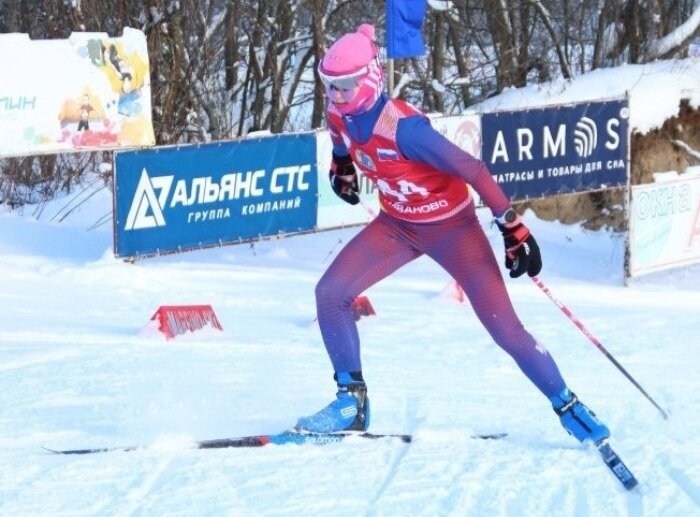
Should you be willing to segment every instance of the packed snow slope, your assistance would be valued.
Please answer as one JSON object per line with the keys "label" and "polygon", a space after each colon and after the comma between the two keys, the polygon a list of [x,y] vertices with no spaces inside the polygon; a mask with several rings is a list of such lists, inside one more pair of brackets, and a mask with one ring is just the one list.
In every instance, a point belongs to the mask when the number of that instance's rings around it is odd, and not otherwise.
{"label": "packed snow slope", "polygon": [[[352,440],[328,446],[270,446],[259,449],[188,450],[189,440],[275,432],[291,427],[299,416],[318,410],[333,398],[335,386],[315,318],[314,284],[356,228],[154,258],[131,264],[113,259],[110,192],[105,188],[85,201],[90,192],[76,192],[43,206],[0,214],[0,515],[43,516],[167,515],[304,516],[678,516],[700,515],[700,342],[700,266],[646,276],[623,286],[624,236],[525,217],[542,248],[544,268],[540,278],[670,415],[668,421],[527,277],[506,282],[523,324],[551,351],[569,385],[612,429],[611,443],[641,482],[636,492],[625,492],[590,447],[583,447],[565,433],[548,403],[485,332],[468,306],[441,294],[452,285],[447,275],[427,259],[420,258],[366,292],[377,314],[358,321],[363,345],[363,368],[372,404],[372,432],[413,433],[414,442]],[[586,88],[575,82],[506,93],[494,110],[531,103],[530,95],[567,102],[560,94],[584,90],[591,96],[610,97],[618,85],[631,91],[632,123],[640,130],[658,127],[688,91],[697,88],[698,63],[686,61],[661,71],[653,64],[638,70],[637,80],[629,86],[630,67],[586,77]],[[166,341],[148,323],[159,305],[212,304],[225,332],[206,330]],[[137,444],[143,449],[85,456],[58,456],[44,450]],[[486,210],[479,213],[500,261],[503,243]],[[498,441],[473,440],[471,433],[507,432],[509,437]]]}
{"label": "packed snow slope", "polygon": [[[570,386],[613,429],[612,444],[641,481],[637,492],[626,493],[590,448],[582,447],[561,428],[548,403],[482,329],[468,305],[441,295],[450,278],[429,260],[421,258],[366,292],[377,314],[358,321],[363,342],[364,370],[373,407],[371,431],[414,434],[414,443],[353,440],[328,446],[269,446],[262,449],[201,451],[186,449],[189,440],[281,431],[331,400],[334,394],[332,372],[315,322],[314,287],[324,268],[357,228],[155,258],[132,264],[113,259],[109,224],[86,231],[111,205],[107,189],[59,225],[50,219],[70,200],[58,200],[45,207],[38,221],[27,211],[0,215],[0,267],[2,271],[0,326],[0,515],[610,515],[687,516],[700,512],[700,383],[697,376],[700,268],[692,267],[643,278],[622,286],[622,237],[527,218],[542,247],[545,267],[540,277],[671,416],[667,421],[528,278],[506,281],[521,320],[553,354]],[[158,305],[211,303],[225,330],[189,334],[171,341],[144,330]],[[143,450],[83,456],[56,456],[42,449],[144,444]],[[483,222],[499,257],[503,244],[484,211]],[[504,441],[471,440],[472,433],[508,431]]]}

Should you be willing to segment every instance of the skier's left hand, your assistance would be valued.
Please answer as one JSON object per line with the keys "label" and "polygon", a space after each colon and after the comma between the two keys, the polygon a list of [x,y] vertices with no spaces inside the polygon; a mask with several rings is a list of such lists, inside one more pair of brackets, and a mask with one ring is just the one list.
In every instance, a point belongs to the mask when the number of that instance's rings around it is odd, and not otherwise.
{"label": "skier's left hand", "polygon": [[334,193],[344,201],[352,205],[358,204],[360,200],[358,193],[359,189],[357,175],[354,165],[350,156],[339,156],[333,153],[332,157],[331,168],[329,172],[329,180]]}
{"label": "skier's left hand", "polygon": [[509,274],[511,278],[516,278],[522,276],[526,271],[530,277],[536,276],[541,271],[542,265],[542,261],[539,246],[527,227],[523,224],[520,216],[510,207],[504,215],[496,219],[496,223],[502,234],[504,239],[505,253],[505,267],[510,270]]}

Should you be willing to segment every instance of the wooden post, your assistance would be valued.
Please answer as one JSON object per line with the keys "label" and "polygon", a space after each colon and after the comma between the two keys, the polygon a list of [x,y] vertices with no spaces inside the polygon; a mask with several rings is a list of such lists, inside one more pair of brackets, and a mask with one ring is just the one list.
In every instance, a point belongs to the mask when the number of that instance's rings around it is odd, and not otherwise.
{"label": "wooden post", "polygon": [[391,98],[393,97],[394,81],[394,59],[387,59],[387,89],[389,97]]}

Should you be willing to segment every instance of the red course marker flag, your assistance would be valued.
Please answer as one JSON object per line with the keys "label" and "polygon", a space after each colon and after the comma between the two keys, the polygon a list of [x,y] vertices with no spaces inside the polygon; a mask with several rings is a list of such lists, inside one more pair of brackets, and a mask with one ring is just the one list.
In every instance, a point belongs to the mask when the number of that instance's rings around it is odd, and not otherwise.
{"label": "red course marker flag", "polygon": [[222,327],[211,305],[183,305],[179,306],[160,306],[150,320],[158,322],[158,330],[165,335],[166,339],[172,339],[177,336],[190,332],[194,332],[200,329],[207,327],[221,331]]}

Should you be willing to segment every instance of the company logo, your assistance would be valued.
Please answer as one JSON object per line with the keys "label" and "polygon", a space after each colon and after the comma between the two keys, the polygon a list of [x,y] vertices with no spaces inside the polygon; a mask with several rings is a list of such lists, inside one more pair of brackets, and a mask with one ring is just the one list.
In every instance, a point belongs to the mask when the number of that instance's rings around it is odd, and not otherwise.
{"label": "company logo", "polygon": [[454,136],[454,143],[473,156],[478,158],[481,154],[481,131],[479,123],[473,119],[467,119],[458,126]]}
{"label": "company logo", "polygon": [[[560,158],[577,157],[584,160],[589,160],[598,155],[604,160],[607,153],[620,152],[624,143],[627,129],[623,121],[629,116],[626,107],[620,108],[619,116],[607,116],[596,107],[575,114],[562,111],[555,119],[549,115],[550,110],[546,110],[545,116],[534,118],[532,122],[519,119],[522,115],[516,113],[514,117],[501,118],[498,122],[491,117],[486,125],[487,131],[491,125],[496,127],[494,132],[488,131],[490,138],[493,134],[493,142],[488,142],[489,148],[485,148],[486,161],[491,164],[546,160],[555,160]],[[517,121],[526,125],[516,125]]]}
{"label": "company logo", "polygon": [[588,117],[583,117],[577,122],[573,137],[575,149],[578,155],[582,158],[586,158],[592,155],[597,146],[598,136],[597,127],[595,121]]}
{"label": "company logo", "polygon": [[357,407],[353,406],[349,406],[342,408],[340,411],[341,415],[345,418],[349,418],[355,416],[358,412]]}
{"label": "company logo", "polygon": [[[134,193],[124,228],[126,231],[162,227],[166,226],[165,213],[172,209],[182,212],[182,208],[190,209],[185,218],[187,223],[198,223],[231,218],[231,209],[230,202],[237,200],[245,200],[250,202],[241,206],[241,215],[249,215],[279,210],[298,209],[301,203],[300,193],[309,190],[311,186],[307,178],[312,169],[310,164],[275,167],[269,176],[265,169],[250,170],[243,172],[233,172],[223,175],[219,178],[203,175],[187,179],[183,178],[176,180],[174,175],[162,176],[150,176],[144,167]],[[182,217],[181,213],[177,217],[178,222]]]}
{"label": "company logo", "polygon": [[162,176],[150,178],[145,168],[143,168],[130,208],[125,226],[125,230],[134,230],[166,226],[166,222],[163,213],[173,181],[173,176]]}

